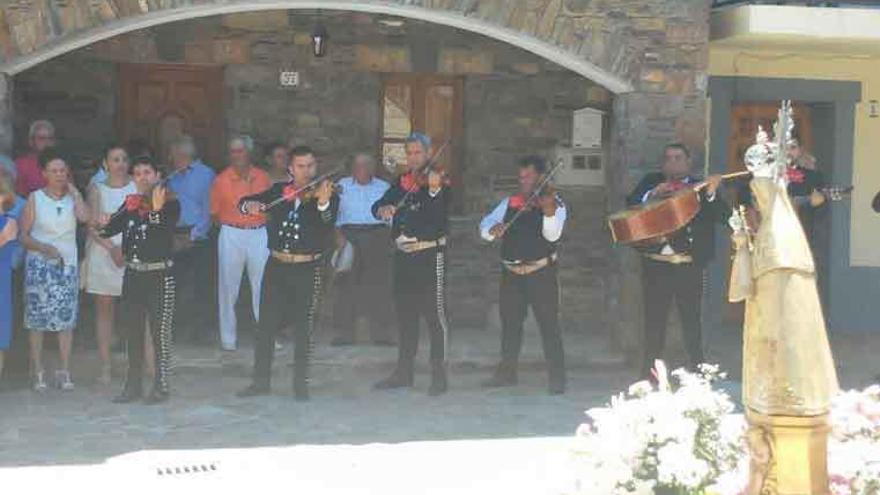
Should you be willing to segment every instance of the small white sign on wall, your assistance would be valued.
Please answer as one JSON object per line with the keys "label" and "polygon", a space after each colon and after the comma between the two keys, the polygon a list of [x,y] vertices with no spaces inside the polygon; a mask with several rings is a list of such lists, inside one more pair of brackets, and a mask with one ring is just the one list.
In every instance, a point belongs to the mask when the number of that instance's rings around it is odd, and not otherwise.
{"label": "small white sign on wall", "polygon": [[300,82],[300,75],[298,71],[290,71],[282,70],[279,74],[279,82],[280,86],[285,87],[298,87]]}

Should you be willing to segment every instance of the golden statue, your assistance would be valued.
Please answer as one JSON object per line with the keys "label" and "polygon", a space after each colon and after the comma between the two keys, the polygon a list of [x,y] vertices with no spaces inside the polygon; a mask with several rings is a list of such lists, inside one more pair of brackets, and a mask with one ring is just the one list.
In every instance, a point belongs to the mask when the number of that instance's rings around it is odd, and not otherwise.
{"label": "golden statue", "polygon": [[745,301],[743,360],[743,402],[750,427],[748,438],[753,459],[748,494],[808,495],[828,493],[827,466],[827,448],[828,416],[831,398],[839,389],[817,288],[813,257],[796,212],[787,193],[787,141],[792,135],[791,105],[784,101],[775,128],[775,142],[771,142],[760,128],[756,142],[745,154],[746,165],[753,175],[750,185],[758,218],[757,231],[750,226],[754,221],[742,206],[729,222],[734,231],[732,238],[736,251],[732,268],[729,298],[731,302]]}

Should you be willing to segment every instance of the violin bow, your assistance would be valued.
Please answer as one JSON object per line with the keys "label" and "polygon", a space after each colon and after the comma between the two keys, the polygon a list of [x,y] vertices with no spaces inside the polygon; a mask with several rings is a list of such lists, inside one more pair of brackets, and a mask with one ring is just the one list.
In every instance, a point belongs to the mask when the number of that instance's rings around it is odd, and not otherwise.
{"label": "violin bow", "polygon": [[[734,172],[721,175],[721,179],[724,180],[746,176],[751,174],[753,172],[747,171],[740,171],[738,172]],[[699,191],[708,185],[708,181],[702,181],[692,188],[696,191]]]}
{"label": "violin bow", "polygon": [[[307,190],[337,174],[344,168],[340,166],[314,179],[294,192],[294,196],[303,191]],[[282,188],[282,195],[278,198],[265,205],[263,210],[267,211],[272,208],[283,202],[290,201],[284,196]],[[294,184],[293,179],[292,181],[287,182],[284,187]]]}
{"label": "violin bow", "polygon": [[[563,162],[562,158],[559,158],[554,166],[550,171],[546,172],[539,183],[525,203],[527,205],[529,204],[540,195],[543,189],[549,182],[555,173],[560,169]],[[517,211],[510,220],[503,225],[503,231],[506,232],[509,228],[523,213],[527,209],[524,207]]]}
{"label": "violin bow", "polygon": [[[451,140],[447,140],[429,160],[420,168],[418,172],[424,175],[428,174],[431,169],[442,155],[449,144]],[[406,201],[415,190],[408,190],[405,194],[398,202],[395,206],[395,215],[400,208],[404,205]]]}

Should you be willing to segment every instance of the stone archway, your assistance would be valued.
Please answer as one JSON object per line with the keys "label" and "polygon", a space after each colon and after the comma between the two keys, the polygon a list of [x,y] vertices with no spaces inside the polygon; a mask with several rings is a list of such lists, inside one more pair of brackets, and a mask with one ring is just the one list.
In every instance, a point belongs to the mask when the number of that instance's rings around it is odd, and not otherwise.
{"label": "stone archway", "polygon": [[0,32],[0,45],[4,45],[6,57],[0,65],[0,73],[13,75],[60,55],[108,38],[133,31],[171,22],[217,15],[270,10],[337,10],[386,15],[420,20],[478,33],[527,50],[581,75],[615,93],[631,92],[634,88],[620,70],[626,68],[620,62],[626,46],[615,46],[615,50],[624,50],[612,57],[603,57],[605,64],[591,60],[592,50],[585,50],[585,45],[593,43],[592,25],[577,26],[575,19],[582,18],[583,12],[569,10],[565,5],[583,3],[552,0],[537,8],[529,8],[530,2],[486,2],[487,6],[482,6],[477,2],[463,2],[465,7],[447,6],[450,2],[424,2],[432,6],[417,6],[406,0],[388,2],[362,1],[252,0],[230,2],[210,1],[188,6],[181,2],[160,2],[152,0],[100,0],[88,2],[70,2],[62,6],[41,2],[24,2],[4,8],[0,28],[6,27],[6,32]]}

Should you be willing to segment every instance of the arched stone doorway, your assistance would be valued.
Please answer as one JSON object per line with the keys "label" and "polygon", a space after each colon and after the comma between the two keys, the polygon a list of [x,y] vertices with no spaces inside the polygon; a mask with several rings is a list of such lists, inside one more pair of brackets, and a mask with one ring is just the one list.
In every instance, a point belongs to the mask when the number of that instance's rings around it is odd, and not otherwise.
{"label": "arched stone doorway", "polygon": [[[572,258],[581,260],[570,273],[572,281],[588,279],[593,300],[602,301],[601,331],[621,336],[616,327],[635,328],[638,312],[619,293],[634,265],[609,249],[601,221],[605,213],[620,206],[622,192],[641,171],[652,166],[655,155],[667,140],[686,141],[701,159],[705,133],[705,82],[708,6],[703,0],[686,0],[673,5],[664,0],[646,0],[642,2],[590,2],[568,0],[447,2],[371,1],[350,2],[281,0],[263,1],[202,2],[197,5],[147,0],[101,0],[94,2],[18,2],[3,7],[0,28],[0,71],[17,79],[63,55],[127,33],[225,15],[287,11],[317,15],[331,11],[360,13],[394,20],[407,19],[478,34],[553,62],[615,97],[606,100],[608,114],[612,116],[607,123],[607,186],[601,195],[586,194],[582,211],[589,211],[584,239],[569,243]],[[7,91],[0,94],[0,139],[11,136],[12,120],[23,118],[3,113],[14,93],[12,84],[6,84]],[[521,141],[548,149],[559,131],[551,126],[542,130],[547,136]],[[487,149],[476,159],[498,164],[511,149]],[[464,178],[481,191],[492,184],[491,173]],[[502,121],[541,131],[540,123],[523,116]],[[228,129],[257,128],[245,116],[226,121]],[[534,76],[534,67],[526,63],[514,70],[524,79]],[[479,212],[479,201],[491,202],[491,193],[482,193],[466,211]],[[314,123],[316,114],[298,114],[297,125]],[[486,83],[483,89],[488,96],[503,96],[503,91]],[[594,305],[572,304],[585,313],[593,312]],[[326,137],[317,132],[306,139],[320,142]],[[481,126],[505,128],[497,122],[484,121]],[[486,294],[484,290],[469,294],[477,301]],[[228,43],[225,49],[234,56],[234,46]],[[483,253],[472,258],[482,265]],[[19,85],[18,92],[28,91],[27,85]],[[233,98],[243,95],[239,85]],[[244,80],[251,74],[236,74]],[[537,91],[553,91],[552,86]]]}

